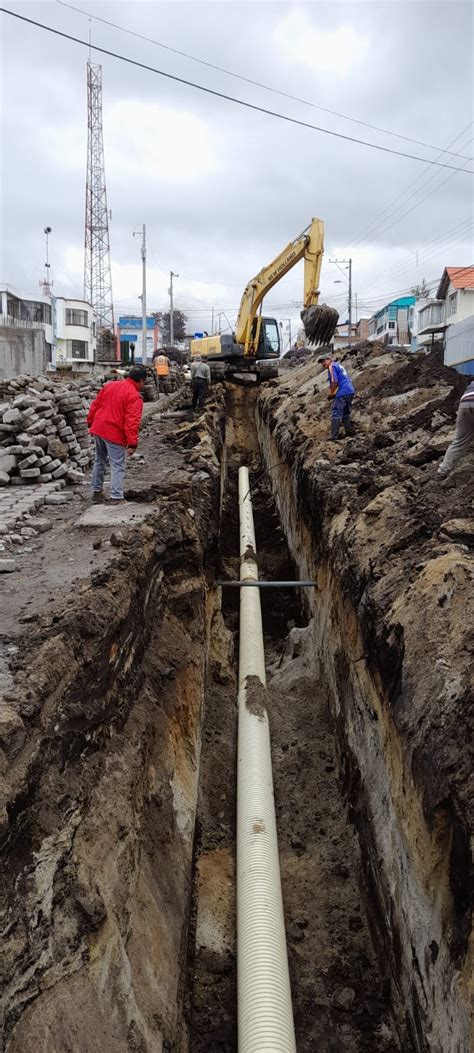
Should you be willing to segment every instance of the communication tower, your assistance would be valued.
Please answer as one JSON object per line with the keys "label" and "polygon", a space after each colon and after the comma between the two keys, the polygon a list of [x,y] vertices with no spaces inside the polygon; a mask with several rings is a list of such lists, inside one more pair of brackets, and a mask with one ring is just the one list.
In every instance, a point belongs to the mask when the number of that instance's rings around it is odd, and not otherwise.
{"label": "communication tower", "polygon": [[85,230],[84,299],[92,305],[96,314],[97,334],[96,361],[101,362],[114,361],[114,324],[110,256],[109,220],[110,216],[107,206],[102,119],[102,67],[88,60],[87,67],[88,129]]}

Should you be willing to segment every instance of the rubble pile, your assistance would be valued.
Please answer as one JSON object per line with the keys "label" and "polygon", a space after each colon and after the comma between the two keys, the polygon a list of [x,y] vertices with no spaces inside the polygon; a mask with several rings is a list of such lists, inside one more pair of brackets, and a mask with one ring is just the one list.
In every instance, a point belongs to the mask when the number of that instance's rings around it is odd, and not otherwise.
{"label": "rubble pile", "polygon": [[46,377],[33,378],[23,375],[0,385],[0,486],[50,483],[60,479],[72,483],[81,483],[92,460],[92,449],[86,422],[87,409],[93,396],[100,386],[100,381],[95,379],[67,385],[57,385]]}

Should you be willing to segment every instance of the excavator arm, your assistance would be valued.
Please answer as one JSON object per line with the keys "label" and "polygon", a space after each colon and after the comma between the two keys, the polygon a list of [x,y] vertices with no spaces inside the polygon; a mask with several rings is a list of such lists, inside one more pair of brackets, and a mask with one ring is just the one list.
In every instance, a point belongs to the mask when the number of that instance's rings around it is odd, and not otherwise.
{"label": "excavator arm", "polygon": [[260,306],[265,296],[275,284],[295,266],[300,260],[304,258],[304,309],[301,315],[308,339],[314,343],[329,342],[334,332],[338,319],[337,312],[325,306],[317,307],[319,296],[319,281],[322,261],[324,240],[324,225],[320,219],[313,218],[307,230],[287,245],[271,263],[263,268],[247,285],[241,300],[235,333],[235,340],[244,346],[244,356],[253,356],[257,353],[260,327],[257,315]]}

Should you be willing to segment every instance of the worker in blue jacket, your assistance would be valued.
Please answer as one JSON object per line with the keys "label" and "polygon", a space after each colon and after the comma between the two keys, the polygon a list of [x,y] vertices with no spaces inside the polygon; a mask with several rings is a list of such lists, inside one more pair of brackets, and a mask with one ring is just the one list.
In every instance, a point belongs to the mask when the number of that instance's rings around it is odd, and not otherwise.
{"label": "worker in blue jacket", "polygon": [[351,412],[352,404],[355,393],[355,389],[347,371],[339,362],[335,362],[330,355],[320,357],[319,362],[323,364],[328,371],[328,380],[329,386],[328,399],[333,401],[331,417],[331,440],[336,441],[339,437],[339,429],[342,422],[346,436],[353,434],[351,419]]}

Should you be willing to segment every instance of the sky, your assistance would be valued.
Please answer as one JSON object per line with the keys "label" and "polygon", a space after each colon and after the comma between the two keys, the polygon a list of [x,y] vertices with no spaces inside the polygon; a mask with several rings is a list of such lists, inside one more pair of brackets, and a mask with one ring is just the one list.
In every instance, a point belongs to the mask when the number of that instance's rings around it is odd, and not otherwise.
{"label": "sky", "polygon": [[[276,3],[253,0],[237,3],[73,0],[76,10],[57,0],[4,0],[7,9],[74,36],[120,54],[178,77],[309,124],[423,159],[417,160],[374,149],[244,107],[92,50],[92,60],[102,65],[104,147],[110,227],[113,295],[116,315],[140,312],[141,273],[140,242],[133,232],[147,226],[147,299],[149,310],[167,308],[170,269],[175,272],[175,305],[188,315],[188,332],[211,329],[212,320],[233,327],[244,285],[316,216],[325,222],[325,247],[320,296],[347,317],[347,263],[329,261],[352,259],[353,289],[359,316],[366,316],[425,277],[434,288],[445,267],[473,263],[473,130],[473,5],[451,2]],[[87,129],[86,48],[3,13],[1,19],[1,279],[25,295],[33,295],[45,270],[44,226],[49,225],[51,274],[57,295],[82,296]],[[263,311],[282,320],[285,338],[295,337],[303,291],[302,263],[270,292]],[[467,171],[434,166],[435,160]]]}

